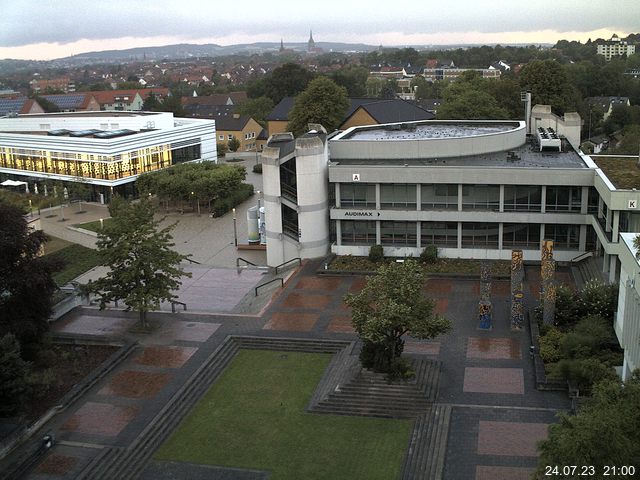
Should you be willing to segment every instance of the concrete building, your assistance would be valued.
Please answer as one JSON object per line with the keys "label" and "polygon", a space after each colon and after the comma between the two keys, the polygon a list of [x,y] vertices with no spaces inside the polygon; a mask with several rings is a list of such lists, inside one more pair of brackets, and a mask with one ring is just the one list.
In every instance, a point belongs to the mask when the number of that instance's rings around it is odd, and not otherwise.
{"label": "concrete building", "polygon": [[178,163],[194,161],[217,161],[215,122],[209,120],[174,118],[172,113],[162,112],[76,112],[66,113],[34,114],[0,118],[0,172],[14,178],[35,183],[39,181],[52,180],[67,182],[82,182],[91,186],[96,199],[100,193],[107,196],[115,191],[124,194],[134,194],[133,184],[140,174],[165,168]]}
{"label": "concrete building", "polygon": [[618,304],[618,308],[614,321],[614,329],[620,345],[624,352],[624,357],[621,375],[623,380],[629,379],[633,371],[640,368],[640,263],[638,259],[639,252],[633,243],[637,233],[622,233],[621,237],[619,257],[621,265]]}
{"label": "concrete building", "polygon": [[461,76],[468,71],[476,71],[482,78],[491,79],[499,79],[502,73],[500,69],[493,68],[481,69],[459,68],[448,68],[439,67],[435,68],[424,68],[423,75],[426,80],[431,82],[440,80],[449,81],[457,80]]}
{"label": "concrete building", "polygon": [[607,61],[611,60],[612,57],[626,55],[627,57],[633,55],[635,52],[635,45],[629,44],[625,41],[621,40],[615,33],[610,40],[597,44],[597,54],[604,56]]}
{"label": "concrete building", "polygon": [[[322,133],[310,133],[297,140],[286,134],[271,136],[263,155],[263,171],[267,232],[267,259],[272,266],[295,257],[321,256],[331,251],[340,255],[367,255],[372,244],[382,244],[386,256],[418,256],[427,245],[436,245],[442,257],[510,259],[512,248],[523,249],[525,260],[539,260],[540,242],[546,238],[555,240],[554,258],[567,262],[587,252],[604,256],[604,270],[612,282],[617,280],[619,273],[620,232],[640,231],[640,184],[613,182],[608,178],[614,168],[605,159],[588,157],[574,147],[572,142],[579,142],[580,118],[575,114],[565,114],[564,118],[555,117],[547,106],[535,106],[528,126],[524,121],[426,121],[355,127],[329,137]],[[631,166],[615,161],[615,168],[638,169],[631,158]],[[632,183],[633,177],[620,175]]]}

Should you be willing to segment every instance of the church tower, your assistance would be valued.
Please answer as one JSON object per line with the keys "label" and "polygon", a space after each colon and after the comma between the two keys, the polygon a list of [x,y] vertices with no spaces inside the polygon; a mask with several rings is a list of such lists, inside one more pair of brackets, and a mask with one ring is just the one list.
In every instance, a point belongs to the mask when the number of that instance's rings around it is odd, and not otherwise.
{"label": "church tower", "polygon": [[315,43],[313,39],[312,32],[312,30],[310,30],[310,37],[308,41],[308,52],[311,53],[315,51]]}

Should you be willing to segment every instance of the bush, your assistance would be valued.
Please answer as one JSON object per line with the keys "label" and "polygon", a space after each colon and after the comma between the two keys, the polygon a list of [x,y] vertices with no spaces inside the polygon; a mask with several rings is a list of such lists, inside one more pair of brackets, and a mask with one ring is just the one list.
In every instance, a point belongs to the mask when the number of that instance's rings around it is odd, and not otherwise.
{"label": "bush", "polygon": [[540,356],[544,362],[557,362],[560,358],[560,354],[559,347],[565,335],[558,329],[554,327],[550,327],[545,334],[539,337],[539,352]]}
{"label": "bush", "polygon": [[228,147],[226,143],[217,143],[217,154],[219,157],[223,157],[228,151]]}
{"label": "bush", "polygon": [[614,370],[605,364],[594,358],[587,358],[585,359],[562,359],[555,367],[556,373],[571,384],[572,387],[580,390],[582,395],[591,393],[591,389],[594,384],[604,380],[615,380],[617,376]]}
{"label": "bush", "polygon": [[428,264],[433,264],[437,261],[438,255],[438,248],[434,245],[428,245],[422,251],[419,258],[421,263]]}
{"label": "bush", "polygon": [[15,336],[11,334],[7,334],[0,338],[0,417],[10,416],[18,412],[30,392],[30,388],[27,379],[30,367],[29,363],[23,360],[21,357],[20,345]]}
{"label": "bush", "polygon": [[251,197],[254,193],[254,188],[252,184],[240,184],[239,188],[225,198],[220,199],[216,199],[212,205],[212,211],[215,217],[221,216],[228,212],[233,208]]}
{"label": "bush", "polygon": [[383,247],[380,245],[371,245],[368,257],[371,262],[377,263],[383,261],[384,259]]}
{"label": "bush", "polygon": [[252,170],[255,173],[262,174],[262,168],[263,168],[261,163],[258,163],[253,165]]}
{"label": "bush", "polygon": [[579,293],[578,302],[578,308],[581,316],[592,315],[596,315],[608,320],[612,320],[617,307],[618,291],[618,287],[613,284],[606,284],[596,281],[589,281]]}
{"label": "bush", "polygon": [[560,354],[562,358],[572,358],[576,359],[593,357],[609,344],[612,339],[613,330],[607,321],[598,316],[593,315],[580,320],[573,330],[565,335],[559,345],[560,349]]}
{"label": "bush", "polygon": [[27,378],[27,382],[33,391],[34,396],[41,398],[45,397],[54,386],[58,384],[58,379],[53,368],[49,368],[44,370],[30,373]]}

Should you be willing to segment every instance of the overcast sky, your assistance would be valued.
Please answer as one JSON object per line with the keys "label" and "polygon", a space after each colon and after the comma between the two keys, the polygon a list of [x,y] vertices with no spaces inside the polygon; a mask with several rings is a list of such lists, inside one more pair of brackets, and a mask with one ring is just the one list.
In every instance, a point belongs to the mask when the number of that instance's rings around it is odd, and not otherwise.
{"label": "overcast sky", "polygon": [[307,40],[312,28],[314,40],[362,43],[390,46],[467,43],[553,43],[560,39],[585,40],[598,37],[609,38],[613,32],[621,36],[640,31],[640,0],[452,0],[419,0],[408,2],[379,1],[289,0],[223,2],[219,0],[96,0],[0,0],[0,58],[49,59],[90,51],[183,43],[215,43],[223,45],[269,41],[301,42]]}

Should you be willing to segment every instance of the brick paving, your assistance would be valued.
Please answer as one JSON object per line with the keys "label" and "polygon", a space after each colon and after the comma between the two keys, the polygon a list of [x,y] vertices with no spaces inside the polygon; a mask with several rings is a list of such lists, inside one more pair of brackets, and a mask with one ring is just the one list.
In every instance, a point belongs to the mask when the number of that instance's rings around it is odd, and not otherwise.
{"label": "brick paving", "polygon": [[78,460],[73,457],[56,454],[50,454],[35,470],[35,474],[42,474],[58,476],[62,476],[71,471],[76,464]]}
{"label": "brick paving", "polygon": [[[56,416],[46,427],[64,444],[57,444],[29,476],[35,480],[75,478],[100,449],[82,447],[83,442],[104,446],[128,447],[190,376],[230,334],[310,338],[355,339],[350,322],[350,311],[341,299],[346,293],[360,291],[366,280],[365,276],[323,277],[314,275],[319,262],[308,262],[290,280],[280,295],[274,295],[270,305],[260,317],[219,314],[164,313],[150,314],[150,319],[158,323],[158,329],[152,335],[134,335],[126,332],[137,320],[135,313],[78,309],[56,323],[54,328],[62,332],[105,336],[119,334],[138,340],[140,345],[133,354],[63,413]],[[436,310],[454,322],[451,334],[428,341],[406,338],[406,353],[442,361],[441,379],[437,402],[453,406],[445,459],[444,480],[523,478],[536,466],[535,442],[546,434],[546,426],[554,421],[556,412],[569,407],[565,393],[539,392],[534,388],[532,362],[527,353],[529,342],[527,332],[511,333],[509,326],[508,282],[496,282],[492,294],[494,324],[491,331],[477,331],[477,280],[438,278],[430,280],[425,288],[436,302]],[[527,267],[525,291],[531,291],[539,279],[536,269]],[[141,478],[170,478],[161,475],[156,461]],[[66,461],[55,456],[71,458],[66,473],[53,474],[51,468]],[[196,465],[172,470],[173,478],[186,478],[183,473]],[[537,300],[529,294],[527,301],[530,307]],[[252,286],[246,284],[245,293],[252,293]],[[219,283],[218,289],[224,290],[225,284]],[[232,475],[228,479],[246,478]],[[212,305],[217,302],[202,299]]]}

